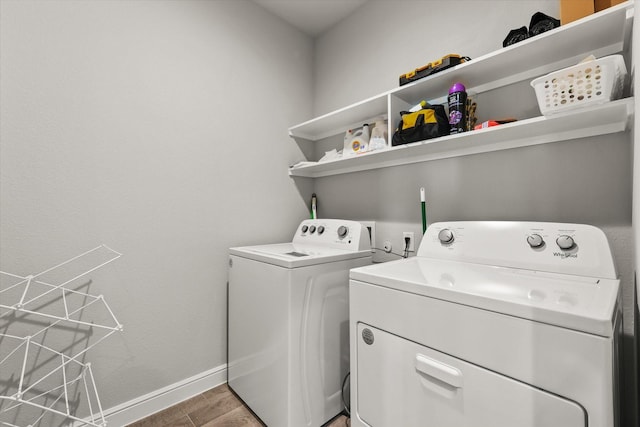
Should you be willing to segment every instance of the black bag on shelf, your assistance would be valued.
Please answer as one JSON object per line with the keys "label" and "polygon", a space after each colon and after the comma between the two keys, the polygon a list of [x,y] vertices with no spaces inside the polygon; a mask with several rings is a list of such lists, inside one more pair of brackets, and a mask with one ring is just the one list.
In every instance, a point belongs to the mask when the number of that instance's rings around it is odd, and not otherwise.
{"label": "black bag on shelf", "polygon": [[392,138],[392,146],[400,145],[424,140],[446,135],[449,135],[450,127],[447,115],[443,105],[431,105],[427,104],[423,109],[415,112],[404,111],[400,112],[402,118]]}

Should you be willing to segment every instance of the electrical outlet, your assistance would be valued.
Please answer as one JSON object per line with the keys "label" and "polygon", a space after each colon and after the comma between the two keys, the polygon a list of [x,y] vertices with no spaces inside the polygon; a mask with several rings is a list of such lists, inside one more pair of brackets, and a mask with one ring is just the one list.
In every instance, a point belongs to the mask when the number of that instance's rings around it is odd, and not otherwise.
{"label": "electrical outlet", "polygon": [[391,242],[387,240],[387,241],[384,242],[384,244],[383,248],[385,252],[390,253],[392,249],[392,247]]}
{"label": "electrical outlet", "polygon": [[376,225],[375,221],[360,221],[361,224],[367,229],[370,240],[371,247],[372,249],[376,247],[376,242],[375,238],[376,232]]}
{"label": "electrical outlet", "polygon": [[[402,239],[403,246],[403,250],[407,250],[409,252],[414,252],[415,250],[415,244],[414,233],[412,232],[403,232],[403,241]],[[409,241],[408,245],[406,244],[406,240],[408,237]]]}

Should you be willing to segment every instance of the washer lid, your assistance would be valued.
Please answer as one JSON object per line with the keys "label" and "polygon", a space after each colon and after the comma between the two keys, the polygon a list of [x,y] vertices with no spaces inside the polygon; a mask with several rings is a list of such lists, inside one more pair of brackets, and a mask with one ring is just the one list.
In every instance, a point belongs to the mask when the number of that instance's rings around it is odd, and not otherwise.
{"label": "washer lid", "polygon": [[356,251],[339,249],[314,245],[295,243],[281,243],[279,244],[273,244],[231,248],[229,250],[230,254],[283,267],[288,268],[296,268],[338,261],[367,257],[371,257],[371,250]]}
{"label": "washer lid", "polygon": [[607,337],[613,336],[613,323],[619,292],[619,280],[605,279],[468,263],[448,260],[440,260],[421,257],[413,257],[408,259],[352,269],[350,275],[351,279],[425,296],[453,302],[531,320]]}

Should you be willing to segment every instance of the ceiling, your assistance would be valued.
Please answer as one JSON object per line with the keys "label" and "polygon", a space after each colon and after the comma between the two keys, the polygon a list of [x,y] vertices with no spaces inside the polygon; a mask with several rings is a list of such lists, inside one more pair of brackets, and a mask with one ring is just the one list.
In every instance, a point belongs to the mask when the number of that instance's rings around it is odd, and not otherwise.
{"label": "ceiling", "polygon": [[316,37],[344,18],[368,0],[253,0],[253,1],[312,37]]}

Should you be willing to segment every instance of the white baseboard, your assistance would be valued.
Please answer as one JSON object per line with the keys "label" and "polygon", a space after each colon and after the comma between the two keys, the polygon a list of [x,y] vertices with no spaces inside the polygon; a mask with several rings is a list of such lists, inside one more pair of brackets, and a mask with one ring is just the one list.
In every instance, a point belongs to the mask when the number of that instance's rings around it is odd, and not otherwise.
{"label": "white baseboard", "polygon": [[122,427],[160,411],[190,398],[205,391],[227,382],[227,365],[224,364],[168,386],[103,411],[106,422],[109,427]]}

